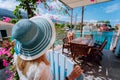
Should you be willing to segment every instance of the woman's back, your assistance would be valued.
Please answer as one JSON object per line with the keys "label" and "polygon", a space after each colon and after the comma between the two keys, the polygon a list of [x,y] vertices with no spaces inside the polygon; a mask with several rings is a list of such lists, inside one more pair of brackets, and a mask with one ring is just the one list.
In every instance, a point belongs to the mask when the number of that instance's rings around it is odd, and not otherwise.
{"label": "woman's back", "polygon": [[[50,65],[47,65],[43,62],[38,63],[36,62],[32,62],[29,66],[27,70],[26,75],[24,75],[22,71],[19,69],[17,65],[15,66],[17,67],[17,71],[19,75],[20,80],[52,80],[52,75],[50,69]],[[14,58],[15,64],[17,64],[17,55],[14,55]]]}

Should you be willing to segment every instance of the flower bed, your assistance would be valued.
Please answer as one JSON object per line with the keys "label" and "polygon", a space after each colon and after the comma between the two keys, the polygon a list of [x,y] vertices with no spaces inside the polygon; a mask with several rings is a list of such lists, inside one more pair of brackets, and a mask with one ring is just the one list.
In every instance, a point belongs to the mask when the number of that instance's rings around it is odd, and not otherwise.
{"label": "flower bed", "polygon": [[3,39],[2,46],[0,49],[0,69],[2,69],[6,67],[9,67],[9,69],[5,71],[6,74],[10,74],[8,78],[6,79],[9,80],[19,80],[19,78],[16,71],[15,66],[13,64],[13,60],[14,50],[14,46],[11,40],[9,39],[5,39],[4,41]]}

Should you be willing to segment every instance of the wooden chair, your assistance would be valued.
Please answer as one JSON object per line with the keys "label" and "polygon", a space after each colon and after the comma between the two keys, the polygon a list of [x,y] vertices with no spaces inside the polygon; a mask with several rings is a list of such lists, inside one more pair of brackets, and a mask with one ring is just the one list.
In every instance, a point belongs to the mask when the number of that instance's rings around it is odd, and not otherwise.
{"label": "wooden chair", "polygon": [[107,38],[105,38],[103,42],[101,41],[95,41],[93,48],[94,47],[100,48],[105,41],[107,41]]}
{"label": "wooden chair", "polygon": [[107,40],[105,39],[102,44],[98,47],[92,47],[91,50],[90,55],[94,61],[96,61],[100,66],[100,62],[102,59],[102,55],[103,55],[102,51],[107,43]]}
{"label": "wooden chair", "polygon": [[82,59],[84,63],[84,60],[86,63],[87,57],[89,54],[91,50],[87,45],[83,45],[74,43],[70,43],[70,49],[73,60],[78,64],[81,64],[80,60]]}
{"label": "wooden chair", "polygon": [[[69,53],[70,49],[70,46],[69,41],[67,37],[65,37],[64,39],[63,37],[63,42],[62,49],[62,53]],[[67,52],[64,51],[64,49],[67,49]]]}
{"label": "wooden chair", "polygon": [[100,41],[95,41],[94,45],[92,46],[95,47],[99,48],[102,44]]}
{"label": "wooden chair", "polygon": [[100,45],[96,47],[95,45],[92,49],[94,49],[92,50],[96,52],[96,51],[101,54],[103,54],[102,51],[107,43],[107,40],[105,39],[102,44],[98,44]]}

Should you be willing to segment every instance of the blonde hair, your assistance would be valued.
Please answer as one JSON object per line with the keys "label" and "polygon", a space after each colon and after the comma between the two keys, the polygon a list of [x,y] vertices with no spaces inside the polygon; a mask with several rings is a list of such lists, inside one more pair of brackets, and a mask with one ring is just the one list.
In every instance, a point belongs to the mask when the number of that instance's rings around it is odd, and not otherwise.
{"label": "blonde hair", "polygon": [[37,62],[39,65],[40,62],[44,62],[46,65],[50,65],[49,61],[47,59],[45,54],[42,55],[42,56],[34,60],[31,60],[27,61],[29,60],[24,60],[19,57],[21,56],[18,56],[17,61],[18,68],[22,71],[22,74],[26,76],[26,73],[29,68],[29,66],[35,62]]}

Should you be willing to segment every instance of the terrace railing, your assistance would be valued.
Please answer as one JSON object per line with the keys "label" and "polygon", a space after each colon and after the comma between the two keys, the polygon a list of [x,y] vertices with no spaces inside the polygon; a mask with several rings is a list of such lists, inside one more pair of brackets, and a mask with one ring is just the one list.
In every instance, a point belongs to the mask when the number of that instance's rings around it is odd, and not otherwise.
{"label": "terrace railing", "polygon": [[[69,75],[73,69],[74,63],[71,61],[73,60],[71,60],[64,55],[63,56],[62,51],[53,51],[51,50],[47,52],[47,57],[50,62],[51,66],[51,70],[53,75],[53,80],[65,80],[65,77]],[[75,80],[83,80],[83,75],[82,75],[77,79]]]}
{"label": "terrace railing", "polygon": [[[110,50],[110,46],[113,44],[114,41],[113,41],[113,38],[115,36],[115,32],[114,31],[97,32],[97,31],[92,32],[91,34],[93,35],[93,39],[102,43],[104,40],[106,38],[108,42],[106,45],[104,49]],[[74,33],[76,34],[76,39],[77,37],[80,37],[80,32],[77,31],[77,32]],[[84,35],[86,35],[86,33],[84,33],[82,37],[84,37]],[[88,33],[87,34],[88,34]]]}

